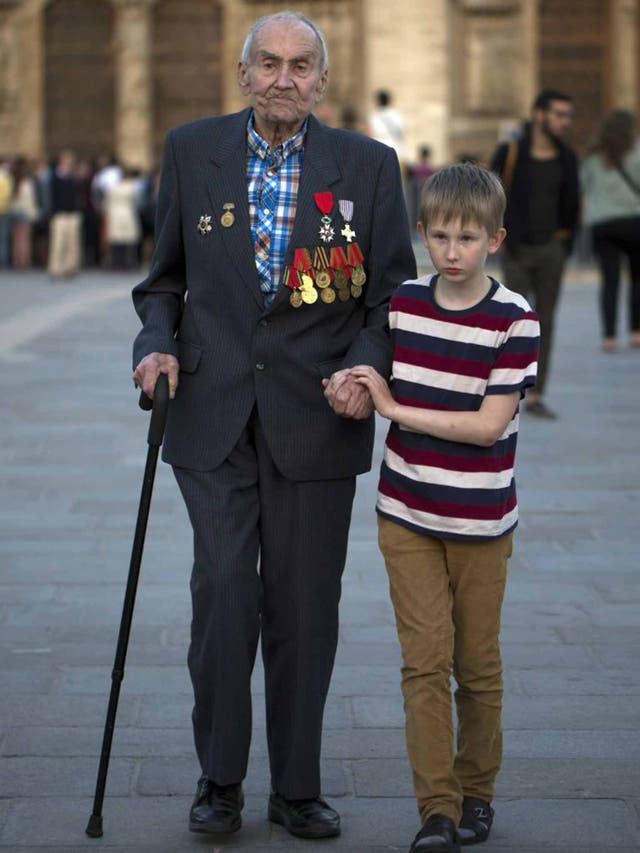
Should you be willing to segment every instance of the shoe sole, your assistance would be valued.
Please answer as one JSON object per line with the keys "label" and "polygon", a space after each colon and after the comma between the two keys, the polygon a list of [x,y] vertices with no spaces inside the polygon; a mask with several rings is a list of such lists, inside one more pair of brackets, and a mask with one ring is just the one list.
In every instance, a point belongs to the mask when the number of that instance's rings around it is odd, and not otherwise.
{"label": "shoe sole", "polygon": [[313,839],[339,836],[341,831],[339,826],[335,827],[318,826],[317,828],[310,827],[306,829],[298,829],[292,826],[287,816],[270,804],[268,812],[268,819],[272,822],[282,826],[291,834],[297,837],[309,839]]}
{"label": "shoe sole", "polygon": [[221,835],[233,833],[237,831],[241,828],[242,822],[241,818],[239,818],[231,824],[223,826],[216,824],[205,824],[189,822],[189,831],[195,833],[204,834]]}

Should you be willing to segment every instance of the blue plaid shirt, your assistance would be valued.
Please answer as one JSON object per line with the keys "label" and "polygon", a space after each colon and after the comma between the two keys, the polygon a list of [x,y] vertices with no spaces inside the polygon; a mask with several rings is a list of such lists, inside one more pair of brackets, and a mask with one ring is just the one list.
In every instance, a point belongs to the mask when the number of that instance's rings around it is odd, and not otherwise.
{"label": "blue plaid shirt", "polygon": [[247,127],[247,172],[249,211],[256,266],[261,290],[265,296],[265,304],[270,305],[278,288],[286,251],[293,227],[297,204],[297,197],[303,158],[303,149],[307,126],[306,121],[298,133],[272,150],[254,128],[252,112]]}

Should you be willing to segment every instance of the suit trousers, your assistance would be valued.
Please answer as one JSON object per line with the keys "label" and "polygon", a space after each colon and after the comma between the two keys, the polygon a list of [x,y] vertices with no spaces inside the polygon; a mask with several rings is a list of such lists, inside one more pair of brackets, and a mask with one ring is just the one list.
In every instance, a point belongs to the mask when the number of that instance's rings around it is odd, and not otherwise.
{"label": "suit trousers", "polygon": [[337,646],[339,602],[356,477],[322,481],[292,481],[282,476],[274,463],[256,411],[227,459],[217,469],[202,472],[173,467],[194,530],[194,562],[191,583],[193,618],[188,659],[195,700],[193,719],[195,744],[203,773],[219,785],[238,783],[245,777],[252,729],[250,680],[260,637],[265,675],[266,720],[272,789],[289,799],[313,798],[321,794],[320,757],[323,713]]}
{"label": "suit trousers", "polygon": [[552,346],[555,314],[566,258],[565,248],[558,239],[539,245],[522,244],[513,250],[506,248],[502,254],[503,282],[506,287],[524,296],[532,305],[538,316],[540,327],[540,342],[537,374],[535,391],[543,395],[546,386]]}
{"label": "suit trousers", "polygon": [[[470,541],[439,538],[419,533],[379,516],[379,542],[386,564],[403,659],[402,682],[406,721],[407,750],[412,768],[415,794],[422,821],[434,814],[444,814],[458,824],[464,795],[491,802],[502,757],[502,736],[501,717],[503,686],[499,638],[501,609],[506,581],[507,562],[512,550],[512,533],[492,540]],[[450,679],[452,670],[457,684],[455,698],[458,722],[456,751],[454,744]]]}

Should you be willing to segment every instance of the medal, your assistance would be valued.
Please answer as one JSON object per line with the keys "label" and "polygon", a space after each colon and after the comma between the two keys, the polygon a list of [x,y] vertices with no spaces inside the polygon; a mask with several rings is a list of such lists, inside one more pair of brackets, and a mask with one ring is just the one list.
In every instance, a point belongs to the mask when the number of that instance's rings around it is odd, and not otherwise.
{"label": "medal", "polygon": [[362,295],[362,290],[363,290],[362,286],[356,285],[355,283],[351,285],[350,290],[351,295],[355,298],[357,298]]}
{"label": "medal", "polygon": [[360,265],[353,269],[351,278],[352,282],[352,285],[362,288],[362,287],[366,281],[366,275],[362,266]]}
{"label": "medal", "polygon": [[226,203],[222,205],[225,212],[224,212],[220,219],[221,225],[226,228],[230,227],[234,224],[235,220],[235,216],[233,212],[232,212],[235,207],[235,203]]}
{"label": "medal", "polygon": [[347,251],[349,264],[352,268],[351,279],[353,284],[359,287],[362,287],[366,281],[366,275],[362,263],[364,259],[362,252],[357,242],[348,246]]}
{"label": "medal", "polygon": [[211,215],[201,215],[197,228],[203,236],[212,231],[211,219],[212,219]]}
{"label": "medal", "polygon": [[334,237],[334,231],[331,218],[329,214],[333,207],[333,194],[330,192],[315,192],[314,199],[316,205],[322,214],[319,235],[323,242],[327,243],[332,241]]}
{"label": "medal", "polygon": [[315,249],[313,261],[313,266],[316,271],[315,280],[316,285],[322,289],[328,287],[331,282],[331,276],[328,269],[329,261],[325,247],[320,246]]}
{"label": "medal", "polygon": [[291,266],[287,266],[284,272],[283,279],[283,284],[291,289],[289,300],[291,305],[296,309],[302,305],[303,301],[301,292],[299,288],[300,282],[297,270]]}
{"label": "medal", "polygon": [[329,304],[335,301],[336,295],[335,291],[332,288],[328,287],[320,291],[320,298],[324,303]]}
{"label": "medal", "polygon": [[338,291],[337,294],[338,299],[342,302],[345,302],[349,300],[351,294],[348,287]]}
{"label": "medal", "polygon": [[349,287],[349,284],[347,276],[344,270],[339,269],[334,272],[334,284],[337,289],[341,290]]}
{"label": "medal", "polygon": [[308,289],[301,289],[301,297],[303,301],[307,304],[311,304],[315,303],[318,299],[318,291],[312,287]]}
{"label": "medal", "polygon": [[341,199],[338,203],[340,212],[342,215],[345,222],[345,226],[341,231],[341,235],[345,237],[347,243],[351,243],[356,234],[356,232],[352,230],[350,224],[353,216],[354,208],[354,203],[350,200]]}

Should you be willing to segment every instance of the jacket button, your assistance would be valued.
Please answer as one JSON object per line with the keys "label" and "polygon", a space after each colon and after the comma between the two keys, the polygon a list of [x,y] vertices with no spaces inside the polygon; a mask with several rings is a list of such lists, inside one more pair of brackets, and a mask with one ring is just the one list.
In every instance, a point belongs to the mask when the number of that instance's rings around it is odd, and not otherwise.
{"label": "jacket button", "polygon": [[259,362],[255,364],[256,368],[256,369],[261,371],[265,369],[265,367],[264,363],[260,362]]}

